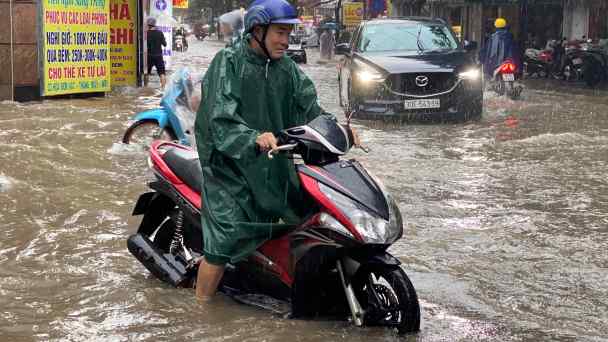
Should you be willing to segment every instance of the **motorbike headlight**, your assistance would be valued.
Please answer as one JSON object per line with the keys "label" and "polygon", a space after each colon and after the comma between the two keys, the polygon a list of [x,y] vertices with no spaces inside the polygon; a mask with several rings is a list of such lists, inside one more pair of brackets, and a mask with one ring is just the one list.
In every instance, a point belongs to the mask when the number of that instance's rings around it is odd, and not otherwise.
{"label": "motorbike headlight", "polygon": [[355,238],[351,232],[343,225],[336,219],[332,216],[326,213],[321,213],[319,217],[319,223],[323,226],[331,229],[336,232],[340,233],[340,234],[353,239]]}
{"label": "motorbike headlight", "polygon": [[[319,188],[324,195],[328,197],[336,206],[352,223],[363,238],[364,242],[378,244],[388,244],[392,243],[401,237],[402,231],[402,222],[400,213],[395,202],[389,196],[387,198],[389,209],[389,219],[388,221],[371,213],[361,205],[327,186],[319,182]],[[341,225],[336,219],[335,223]],[[345,227],[344,230],[348,231]]]}
{"label": "motorbike headlight", "polygon": [[385,76],[379,71],[363,63],[360,62],[356,64],[359,67],[355,74],[358,79],[364,83],[376,82],[377,83],[383,82],[385,80]]}
{"label": "motorbike headlight", "polygon": [[459,78],[469,80],[476,80],[480,79],[481,74],[480,70],[475,68],[476,69],[470,69],[466,71],[459,73]]}

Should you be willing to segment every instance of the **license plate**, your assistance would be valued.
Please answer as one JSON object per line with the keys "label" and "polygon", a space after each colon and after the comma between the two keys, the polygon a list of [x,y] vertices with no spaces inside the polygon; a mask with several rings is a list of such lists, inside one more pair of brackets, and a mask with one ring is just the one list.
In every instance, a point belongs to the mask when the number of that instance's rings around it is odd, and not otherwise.
{"label": "license plate", "polygon": [[506,73],[504,74],[502,74],[502,79],[505,81],[514,81],[514,74]]}
{"label": "license plate", "polygon": [[440,99],[419,99],[417,100],[405,100],[404,103],[404,108],[407,109],[423,109],[436,108],[440,108]]}
{"label": "license plate", "polygon": [[574,65],[578,65],[583,64],[583,60],[580,58],[575,58],[574,60],[573,58],[573,63]]}

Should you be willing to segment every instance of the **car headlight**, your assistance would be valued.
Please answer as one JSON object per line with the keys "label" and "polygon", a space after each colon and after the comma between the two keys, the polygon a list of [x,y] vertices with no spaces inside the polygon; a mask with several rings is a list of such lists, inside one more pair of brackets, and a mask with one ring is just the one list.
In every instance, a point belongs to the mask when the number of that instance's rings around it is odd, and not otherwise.
{"label": "car headlight", "polygon": [[475,68],[476,69],[470,69],[466,71],[459,73],[459,78],[469,80],[476,80],[480,79],[481,74],[480,70]]}
{"label": "car headlight", "polygon": [[365,83],[375,82],[379,83],[385,81],[385,76],[379,71],[363,63],[359,62],[360,63],[356,63],[359,69],[355,72],[356,77],[361,81]]}
{"label": "car headlight", "polygon": [[[386,197],[389,208],[389,219],[388,221],[371,213],[365,208],[353,200],[323,184],[319,182],[319,188],[321,192],[333,202],[336,206],[352,223],[363,238],[364,242],[378,244],[390,244],[400,238],[403,230],[401,217],[397,205],[390,197]],[[333,229],[344,235],[349,236],[343,232],[345,231],[352,235],[341,223],[334,219],[328,227]],[[343,227],[340,229],[336,229],[337,224]]]}

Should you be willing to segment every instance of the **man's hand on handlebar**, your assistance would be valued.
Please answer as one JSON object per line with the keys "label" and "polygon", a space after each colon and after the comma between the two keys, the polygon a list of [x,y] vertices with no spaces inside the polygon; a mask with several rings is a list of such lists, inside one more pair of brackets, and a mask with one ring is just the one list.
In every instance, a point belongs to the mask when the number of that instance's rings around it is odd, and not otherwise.
{"label": "man's hand on handlebar", "polygon": [[259,148],[259,150],[264,152],[272,150],[277,148],[277,140],[273,133],[267,132],[260,134],[256,139],[256,143]]}

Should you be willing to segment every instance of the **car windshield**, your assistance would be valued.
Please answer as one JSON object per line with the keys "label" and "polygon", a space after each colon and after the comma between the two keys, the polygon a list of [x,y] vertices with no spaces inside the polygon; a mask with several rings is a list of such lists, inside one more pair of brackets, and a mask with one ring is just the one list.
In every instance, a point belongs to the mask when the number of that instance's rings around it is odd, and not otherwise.
{"label": "car windshield", "polygon": [[383,23],[381,24],[370,24],[366,25],[363,31],[357,47],[359,51],[364,52],[393,51],[416,51],[439,50],[449,50],[456,49],[458,45],[453,35],[446,26],[439,24],[415,23]]}

